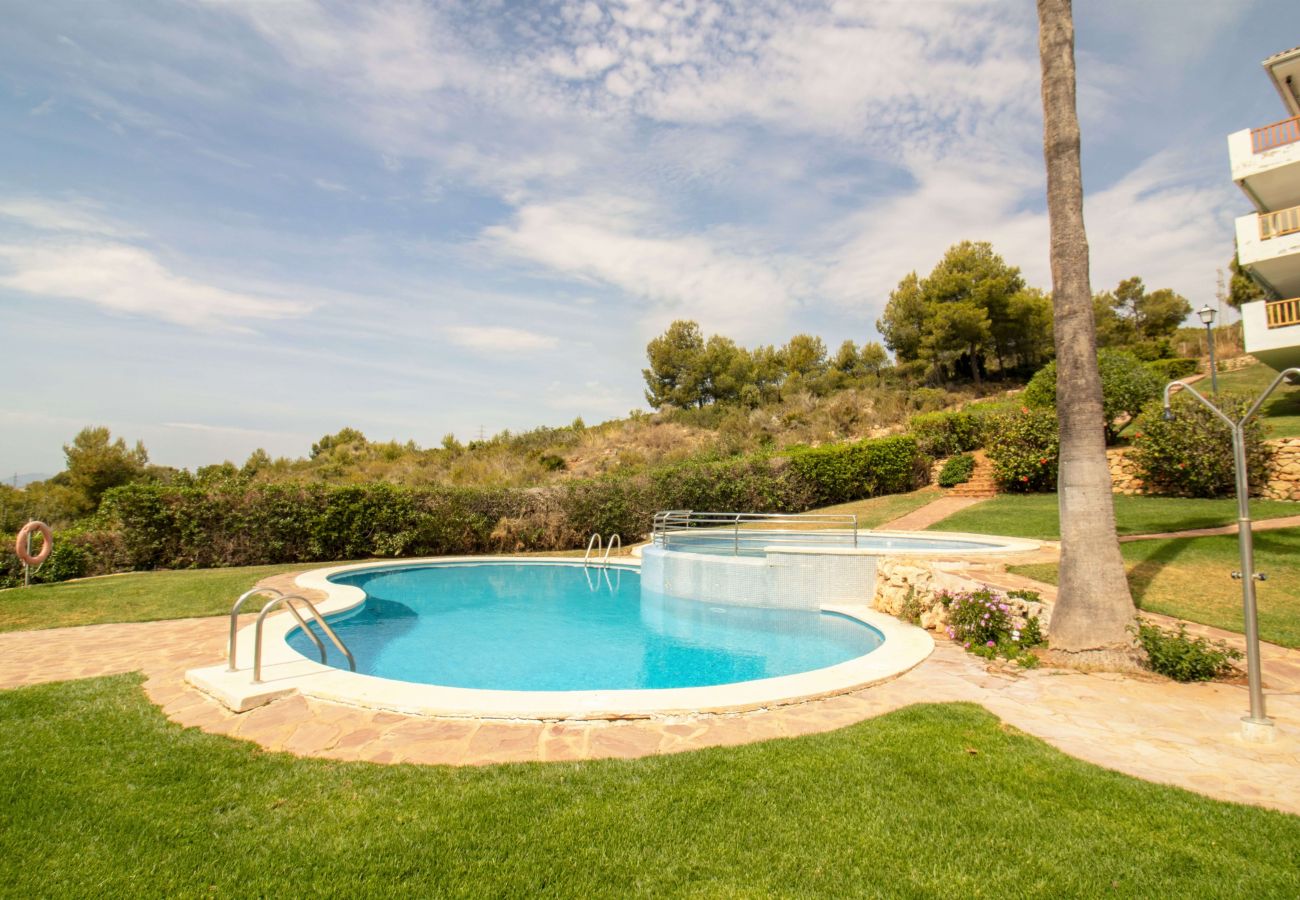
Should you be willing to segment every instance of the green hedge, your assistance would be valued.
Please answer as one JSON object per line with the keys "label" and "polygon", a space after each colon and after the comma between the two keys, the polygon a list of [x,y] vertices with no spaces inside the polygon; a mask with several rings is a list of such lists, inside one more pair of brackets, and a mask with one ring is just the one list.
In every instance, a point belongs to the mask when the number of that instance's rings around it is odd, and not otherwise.
{"label": "green hedge", "polygon": [[[1206,406],[1188,395],[1179,392],[1172,397],[1173,420],[1165,420],[1161,401],[1152,402],[1135,424],[1133,435],[1133,458],[1142,477],[1150,486],[1166,494],[1206,498],[1232,495],[1235,491],[1235,466],[1230,429]],[[1257,492],[1266,481],[1271,451],[1264,442],[1265,426],[1255,418],[1244,429],[1248,476],[1252,493]],[[1224,392],[1215,403],[1231,418],[1238,419],[1250,408],[1252,398],[1243,394]]]}
{"label": "green hedge", "polygon": [[1146,367],[1157,376],[1160,381],[1165,383],[1197,373],[1199,366],[1197,359],[1178,357],[1173,358],[1156,360],[1145,363]]}
{"label": "green hedge", "polygon": [[923,452],[934,458],[941,458],[981,448],[984,444],[984,417],[968,411],[921,413],[910,418],[909,430]]}
{"label": "green hedge", "polygon": [[81,537],[93,570],[204,567],[387,557],[567,549],[581,547],[590,533],[619,534],[627,543],[650,531],[653,514],[660,509],[779,512],[799,512],[819,506],[909,490],[924,482],[927,460],[909,435],[793,451],[782,457],[759,456],[718,462],[683,463],[631,477],[576,480],[536,489],[417,488],[378,483],[345,487],[293,484],[196,488],[133,483],[106,493],[100,519],[111,524],[104,532]]}
{"label": "green hedge", "polygon": [[986,451],[993,465],[995,477],[1004,490],[1016,492],[1051,492],[1056,490],[1057,483],[1059,444],[1058,425],[1055,411],[1025,407],[1021,411],[996,417],[993,434]]}
{"label": "green hedge", "polygon": [[975,467],[975,458],[967,454],[963,454],[949,458],[940,471],[937,481],[940,487],[952,487],[969,481]]}

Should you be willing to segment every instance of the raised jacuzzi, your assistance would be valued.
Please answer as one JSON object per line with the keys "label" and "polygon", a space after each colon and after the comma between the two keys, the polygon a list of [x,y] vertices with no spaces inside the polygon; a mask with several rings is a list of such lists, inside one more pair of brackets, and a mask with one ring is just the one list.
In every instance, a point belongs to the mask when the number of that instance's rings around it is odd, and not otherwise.
{"label": "raised jacuzzi", "polygon": [[[1030,551],[1039,547],[1038,542],[973,534],[864,531],[852,526],[801,529],[797,527],[753,528],[778,517],[746,519],[736,514],[704,514],[706,527],[688,527],[682,517],[678,527],[665,527],[662,513],[651,544],[642,548],[642,583],[646,588],[671,597],[687,597],[713,603],[805,609],[814,609],[845,602],[870,602],[875,593],[878,560],[883,557],[911,557],[931,559],[967,559]],[[717,523],[725,516],[735,516],[737,522],[730,529]],[[796,524],[799,517],[780,517],[782,525]]]}

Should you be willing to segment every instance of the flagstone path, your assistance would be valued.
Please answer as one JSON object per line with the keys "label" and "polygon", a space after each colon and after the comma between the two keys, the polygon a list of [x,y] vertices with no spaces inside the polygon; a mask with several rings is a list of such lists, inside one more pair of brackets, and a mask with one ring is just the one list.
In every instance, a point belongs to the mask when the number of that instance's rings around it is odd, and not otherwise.
{"label": "flagstone path", "polygon": [[290,697],[237,716],[184,682],[184,671],[223,659],[227,619],[205,618],[146,623],[100,625],[0,634],[0,688],[139,670],[144,673],[146,694],[175,722],[299,755],[382,763],[469,764],[635,757],[791,737],[840,728],[916,702],[977,702],[1008,723],[1079,758],[1141,778],[1184,787],[1220,799],[1250,803],[1300,813],[1300,653],[1266,645],[1265,670],[1269,712],[1277,721],[1278,740],[1267,745],[1245,743],[1239,736],[1239,719],[1246,706],[1246,689],[1234,684],[1179,685],[1162,680],[1044,669],[1015,674],[989,670],[984,663],[942,639],[932,657],[894,681],[835,697],[746,714],[618,722],[525,722],[417,717]]}

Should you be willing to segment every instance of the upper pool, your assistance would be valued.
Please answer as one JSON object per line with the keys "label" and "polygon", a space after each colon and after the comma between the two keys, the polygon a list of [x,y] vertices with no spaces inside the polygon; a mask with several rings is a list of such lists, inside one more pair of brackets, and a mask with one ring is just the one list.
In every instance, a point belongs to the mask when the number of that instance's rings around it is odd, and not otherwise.
{"label": "upper pool", "polygon": [[884,554],[896,552],[914,553],[957,554],[988,551],[1001,548],[1000,539],[982,540],[947,537],[933,537],[862,531],[855,536],[853,532],[840,530],[804,530],[741,528],[736,530],[712,528],[672,531],[655,542],[666,550],[710,555],[762,557],[770,547],[844,549],[853,549]]}
{"label": "upper pool", "polygon": [[[420,565],[346,572],[330,576],[330,582],[360,588],[368,599],[351,614],[330,622],[355,656],[361,673],[397,680],[453,687],[514,691],[582,691],[700,687],[792,675],[831,666],[872,653],[884,641],[880,631],[847,616],[814,610],[712,605],[643,591],[636,569],[586,569],[579,565],[510,563]],[[299,628],[288,637],[291,647],[309,658],[315,658],[315,647]]]}

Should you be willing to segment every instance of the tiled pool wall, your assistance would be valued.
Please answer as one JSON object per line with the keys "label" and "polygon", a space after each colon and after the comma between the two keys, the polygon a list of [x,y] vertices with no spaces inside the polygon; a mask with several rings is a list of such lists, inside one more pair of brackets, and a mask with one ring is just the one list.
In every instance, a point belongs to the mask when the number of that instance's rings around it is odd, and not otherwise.
{"label": "tiled pool wall", "polygon": [[720,604],[753,605],[816,610],[826,605],[849,602],[870,603],[875,593],[877,556],[873,554],[823,550],[772,549],[763,557],[709,555],[670,551],[649,545],[642,552],[641,578],[643,589],[675,597]]}

